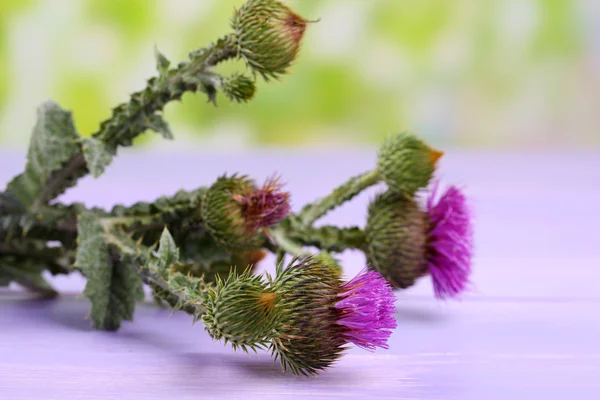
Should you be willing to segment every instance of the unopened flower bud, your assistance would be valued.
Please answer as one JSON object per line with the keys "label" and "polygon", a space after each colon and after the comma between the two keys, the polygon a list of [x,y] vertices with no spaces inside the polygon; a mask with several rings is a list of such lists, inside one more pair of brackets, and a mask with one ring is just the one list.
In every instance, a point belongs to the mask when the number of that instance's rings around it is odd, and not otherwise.
{"label": "unopened flower bud", "polygon": [[266,79],[285,73],[295,59],[299,50],[302,38],[308,21],[296,14],[280,1],[272,0],[248,0],[235,14],[232,20],[232,26],[240,55],[254,72],[259,73]]}
{"label": "unopened flower bud", "polygon": [[378,157],[378,169],[383,179],[392,191],[411,197],[421,188],[426,187],[430,181],[435,170],[437,161],[443,154],[442,152],[432,149],[425,143],[412,134],[406,132],[389,136],[381,146]]}
{"label": "unopened flower bud", "polygon": [[253,98],[256,88],[253,80],[243,75],[236,73],[223,78],[221,82],[222,89],[225,95],[233,101],[241,102],[245,102]]}
{"label": "unopened flower bud", "polygon": [[225,281],[218,279],[215,287],[206,291],[203,303],[205,310],[202,319],[207,331],[215,339],[231,343],[234,348],[240,347],[244,350],[257,348],[262,345],[273,336],[273,331],[277,324],[277,295],[272,291],[268,290],[266,284],[262,281],[260,276],[252,276],[247,270],[243,275],[230,274]]}

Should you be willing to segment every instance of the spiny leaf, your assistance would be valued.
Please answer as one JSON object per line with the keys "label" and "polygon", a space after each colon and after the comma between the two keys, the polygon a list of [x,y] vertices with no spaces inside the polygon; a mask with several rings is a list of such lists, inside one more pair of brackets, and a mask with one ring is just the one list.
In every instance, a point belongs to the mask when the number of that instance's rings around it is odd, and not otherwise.
{"label": "spiny leaf", "polygon": [[167,123],[160,114],[153,114],[149,116],[146,124],[148,129],[150,129],[160,134],[163,138],[167,139],[172,140],[174,137]]}
{"label": "spiny leaf", "polygon": [[99,177],[110,163],[112,161],[113,153],[110,148],[105,145],[100,141],[94,138],[82,138],[81,143],[82,143],[83,153],[89,170],[95,178]]}
{"label": "spiny leaf", "polygon": [[170,65],[170,61],[159,51],[157,47],[155,47],[155,51],[154,51],[156,62],[156,66],[159,73],[162,76],[166,74]]}
{"label": "spiny leaf", "polygon": [[13,281],[28,290],[36,292],[48,297],[52,297],[58,294],[47,281],[40,275],[49,266],[44,263],[12,255],[2,255],[0,258],[0,287],[7,286]]}
{"label": "spiny leaf", "polygon": [[30,141],[25,172],[13,179],[7,186],[8,191],[15,195],[25,206],[36,208],[44,204],[38,204],[38,198],[53,172],[60,170],[79,150],[78,139],[79,137],[75,129],[71,114],[71,112],[64,110],[56,103],[49,101],[40,106],[37,111],[37,120]]}
{"label": "spiny leaf", "polygon": [[91,300],[92,306],[90,315],[95,328],[109,330],[117,330],[123,320],[132,321],[136,301],[141,290],[141,281],[139,276],[132,266],[121,262],[111,255],[111,250],[107,241],[104,229],[98,217],[93,212],[83,212],[78,219],[78,246],[75,265],[87,276],[87,282],[84,293]]}

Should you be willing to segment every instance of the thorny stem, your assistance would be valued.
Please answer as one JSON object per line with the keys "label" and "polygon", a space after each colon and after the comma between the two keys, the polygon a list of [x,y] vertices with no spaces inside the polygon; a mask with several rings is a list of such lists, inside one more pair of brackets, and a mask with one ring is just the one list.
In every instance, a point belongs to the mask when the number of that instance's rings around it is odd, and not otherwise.
{"label": "thorny stem", "polygon": [[332,191],[329,195],[305,206],[300,213],[300,218],[302,225],[306,227],[311,226],[317,220],[322,217],[328,212],[339,206],[345,202],[350,200],[367,188],[376,184],[380,181],[380,175],[377,169],[375,169],[351,178],[346,182]]}

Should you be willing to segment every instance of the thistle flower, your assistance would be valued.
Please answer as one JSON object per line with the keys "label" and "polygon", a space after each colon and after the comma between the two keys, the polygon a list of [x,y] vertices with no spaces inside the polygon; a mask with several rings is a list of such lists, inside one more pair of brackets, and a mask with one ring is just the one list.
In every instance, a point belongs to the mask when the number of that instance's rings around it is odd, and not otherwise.
{"label": "thistle flower", "polygon": [[278,268],[278,275],[273,284],[274,289],[281,297],[282,325],[278,330],[280,335],[272,340],[271,352],[280,360],[284,370],[289,369],[295,374],[312,375],[327,368],[339,358],[350,342],[371,351],[378,347],[387,348],[387,340],[397,323],[392,315],[394,298],[391,288],[377,272],[368,272],[364,271],[351,281],[344,283],[332,273],[330,267],[318,259],[310,256],[300,259],[294,259],[285,270]]}
{"label": "thistle flower", "polygon": [[230,342],[234,348],[240,348],[245,351],[249,349],[253,350],[263,345],[272,337],[272,333],[278,323],[277,296],[273,291],[269,290],[260,276],[252,275],[248,268],[242,275],[232,274],[224,281],[217,277],[215,287],[203,293],[203,303],[205,310],[202,319],[206,329],[213,338],[219,340],[223,339],[226,343]]}
{"label": "thistle flower", "polygon": [[469,210],[464,196],[458,188],[452,186],[437,200],[437,185],[435,185],[423,211],[414,200],[392,192],[387,192],[378,196],[370,205],[366,231],[367,241],[367,258],[370,266],[386,277],[394,287],[405,288],[413,285],[417,278],[429,274],[432,278],[436,297],[442,299],[456,297],[467,288],[471,271],[472,243],[472,230]]}
{"label": "thistle flower", "polygon": [[397,323],[393,316],[395,311],[393,294],[390,286],[382,275],[375,271],[365,269],[354,278],[341,286],[341,292],[338,296],[339,300],[334,306],[343,313],[337,323],[347,328],[344,334],[346,340],[362,348],[373,351],[377,347],[388,349],[387,341]]}
{"label": "thistle flower", "polygon": [[378,157],[378,169],[381,176],[391,190],[392,191],[412,197],[418,189],[427,186],[431,179],[435,170],[437,161],[444,153],[433,149],[414,135],[407,132],[398,134],[389,136],[381,146]]}
{"label": "thistle flower", "polygon": [[228,247],[238,250],[248,248],[257,248],[261,242],[258,237],[259,229],[273,225],[290,213],[289,199],[289,193],[281,191],[282,187],[275,178],[268,179],[262,188],[257,188],[254,182],[244,176],[234,176],[228,177],[222,176],[206,191],[202,204],[202,215],[205,226],[217,240]]}
{"label": "thistle flower", "polygon": [[296,14],[284,4],[275,0],[249,0],[236,12],[232,20],[232,26],[239,54],[253,71],[260,74],[266,80],[280,74],[284,74],[295,59],[299,50],[301,41],[308,21]]}
{"label": "thistle flower", "polygon": [[427,214],[430,222],[427,261],[428,259],[428,270],[432,277],[436,297],[441,298],[454,297],[460,294],[466,287],[469,281],[469,276],[471,272],[471,262],[473,247],[473,235],[471,221],[471,214],[464,195],[456,186],[450,186],[436,202],[438,187],[436,183],[427,202]]}
{"label": "thistle flower", "polygon": [[271,177],[266,180],[262,188],[251,190],[247,190],[241,193],[232,195],[232,198],[240,204],[246,221],[247,228],[253,230],[274,225],[290,213],[289,193],[281,191],[283,186],[279,181],[277,177]]}

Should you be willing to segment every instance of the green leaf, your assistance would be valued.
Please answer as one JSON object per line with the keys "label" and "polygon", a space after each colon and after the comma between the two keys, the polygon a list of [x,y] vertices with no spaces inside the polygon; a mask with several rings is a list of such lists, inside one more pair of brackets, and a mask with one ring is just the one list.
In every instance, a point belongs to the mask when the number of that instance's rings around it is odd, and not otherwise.
{"label": "green leaf", "polygon": [[169,265],[173,263],[179,262],[179,251],[172,236],[166,227],[164,229],[160,239],[158,251],[158,256],[161,261],[164,265]]}
{"label": "green leaf", "polygon": [[166,74],[170,65],[170,61],[159,51],[157,47],[155,47],[155,51],[154,51],[156,62],[156,66],[159,73],[162,76]]}
{"label": "green leaf", "polygon": [[79,151],[78,136],[73,123],[71,112],[62,109],[58,104],[49,101],[40,106],[37,111],[37,121],[30,140],[25,171],[13,179],[7,186],[8,191],[13,194],[27,207],[37,208],[44,204],[38,204],[40,196],[51,175],[69,161],[73,155]]}
{"label": "green leaf", "polygon": [[108,147],[100,141],[94,138],[82,138],[81,140],[84,156],[89,170],[95,178],[98,178],[104,171],[107,166],[111,163],[113,155],[114,155],[110,148]]}
{"label": "green leaf", "polygon": [[41,275],[44,270],[48,267],[45,263],[20,257],[9,255],[0,256],[0,287],[7,286],[12,282],[14,282],[26,289],[43,295],[47,297],[53,297],[58,294],[47,281]]}
{"label": "green leaf", "polygon": [[0,192],[0,216],[9,215],[15,215],[22,214],[27,212],[27,210],[23,203],[13,194],[9,192]]}
{"label": "green leaf", "polygon": [[152,130],[160,134],[163,138],[167,139],[172,140],[174,137],[166,121],[163,119],[161,115],[153,114],[149,116],[147,123],[147,128]]}
{"label": "green leaf", "polygon": [[117,330],[123,320],[131,321],[133,317],[135,306],[141,287],[141,281],[139,276],[132,265],[120,262],[113,254],[107,240],[106,234],[99,218],[93,212],[84,212],[79,216],[78,223],[79,241],[75,264],[87,276],[87,282],[84,293],[90,300],[92,304],[90,315],[95,328],[107,330]]}

